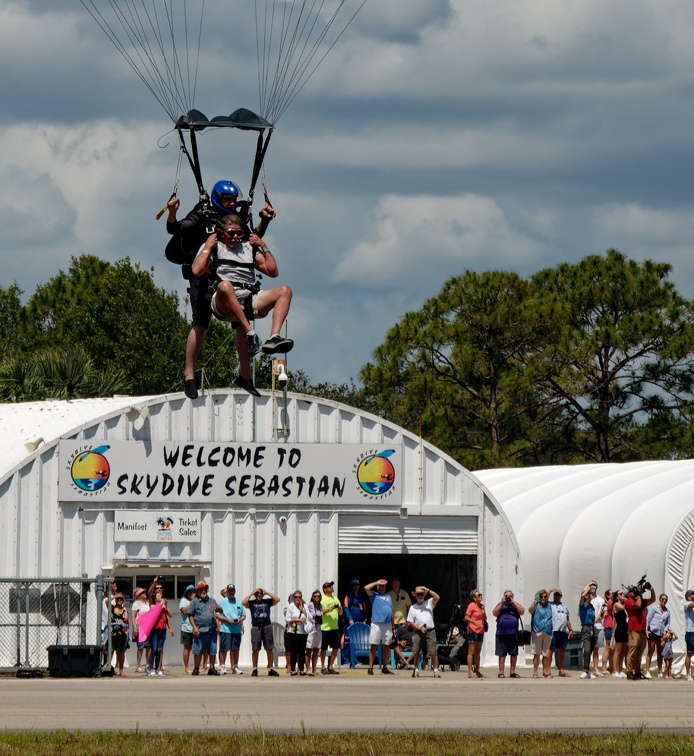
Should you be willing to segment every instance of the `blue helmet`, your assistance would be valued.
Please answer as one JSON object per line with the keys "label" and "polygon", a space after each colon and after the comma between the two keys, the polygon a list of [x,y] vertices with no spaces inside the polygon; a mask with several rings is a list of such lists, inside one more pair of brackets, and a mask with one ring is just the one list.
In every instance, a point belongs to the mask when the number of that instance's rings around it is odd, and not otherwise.
{"label": "blue helmet", "polygon": [[225,180],[220,180],[214,184],[211,194],[211,202],[217,211],[224,215],[232,214],[238,212],[235,208],[226,208],[221,204],[221,196],[232,196],[237,200],[242,198],[242,192],[234,182]]}

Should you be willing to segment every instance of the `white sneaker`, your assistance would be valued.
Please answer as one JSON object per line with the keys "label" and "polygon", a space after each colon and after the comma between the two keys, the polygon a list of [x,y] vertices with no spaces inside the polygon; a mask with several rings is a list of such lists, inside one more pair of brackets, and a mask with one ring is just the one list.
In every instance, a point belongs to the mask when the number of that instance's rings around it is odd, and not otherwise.
{"label": "white sneaker", "polygon": [[663,679],[664,678],[664,674],[663,672],[659,672],[657,676],[658,676],[659,679]]}
{"label": "white sneaker", "polygon": [[419,675],[419,670],[420,669],[416,668],[413,670],[412,677],[417,678],[421,675]]}
{"label": "white sneaker", "polygon": [[146,672],[147,676],[150,677],[156,676],[156,674],[154,670],[148,668]]}
{"label": "white sneaker", "polygon": [[156,672],[157,676],[161,677],[165,676],[165,672],[161,669]]}
{"label": "white sneaker", "polygon": [[434,668],[433,671],[433,675],[436,679],[438,676],[438,678],[442,677],[441,671],[440,668]]}
{"label": "white sneaker", "polygon": [[227,671],[226,666],[222,666],[220,669],[220,675],[226,675],[227,673]]}
{"label": "white sneaker", "polygon": [[239,668],[238,666],[235,666],[232,671],[232,674],[238,675],[242,675],[243,673]]}
{"label": "white sneaker", "polygon": [[581,673],[580,678],[581,679],[590,679],[591,677],[591,673],[585,671]]}

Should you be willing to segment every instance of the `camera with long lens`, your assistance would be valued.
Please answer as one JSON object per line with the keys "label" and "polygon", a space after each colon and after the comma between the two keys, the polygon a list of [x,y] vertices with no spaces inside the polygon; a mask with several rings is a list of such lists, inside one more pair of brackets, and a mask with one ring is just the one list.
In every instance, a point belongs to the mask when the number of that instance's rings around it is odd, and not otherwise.
{"label": "camera with long lens", "polygon": [[635,596],[639,596],[643,594],[643,592],[647,590],[650,591],[652,587],[651,583],[647,579],[647,575],[643,575],[639,581],[635,585],[628,588],[628,591],[632,591]]}

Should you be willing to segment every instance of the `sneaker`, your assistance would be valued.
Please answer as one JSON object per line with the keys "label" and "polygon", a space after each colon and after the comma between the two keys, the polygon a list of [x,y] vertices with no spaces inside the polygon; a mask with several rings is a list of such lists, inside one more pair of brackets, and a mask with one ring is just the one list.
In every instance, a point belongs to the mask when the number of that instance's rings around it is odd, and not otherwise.
{"label": "sneaker", "polygon": [[271,668],[271,669],[268,670],[268,676],[279,676],[279,673],[275,670]]}
{"label": "sneaker", "polygon": [[412,673],[412,677],[414,678],[418,678],[419,676],[419,669],[417,668],[415,668]]}
{"label": "sneaker", "polygon": [[243,389],[253,396],[260,397],[261,395],[257,390],[254,385],[252,380],[244,378],[243,376],[238,376],[235,380],[235,384],[239,387]]}
{"label": "sneaker", "polygon": [[251,674],[254,677],[258,677],[258,672],[257,668],[254,668]]}
{"label": "sneaker", "polygon": [[246,335],[246,342],[248,353],[251,358],[255,356],[259,352],[261,348],[260,340],[257,333],[250,333]]}
{"label": "sneaker", "polygon": [[219,673],[221,675],[225,675],[227,674],[227,670],[225,666],[224,666],[220,668]]}
{"label": "sneaker", "polygon": [[242,675],[243,673],[239,668],[238,666],[235,666],[232,671],[232,674],[237,675]]}
{"label": "sneaker", "polygon": [[184,379],[184,392],[187,397],[191,399],[195,399],[198,397],[198,393],[196,383],[194,379]]}
{"label": "sneaker", "polygon": [[327,672],[327,674],[332,675],[339,675],[340,673],[336,670],[332,668],[329,668]]}
{"label": "sneaker", "polygon": [[367,671],[367,675],[373,675],[373,668],[369,668]]}
{"label": "sneaker", "polygon": [[207,673],[209,677],[210,676],[219,676],[219,672],[216,668],[212,667],[211,666]]}
{"label": "sneaker", "polygon": [[438,678],[442,677],[442,674],[440,668],[434,668],[433,672],[433,676],[436,678]]}
{"label": "sneaker", "polygon": [[194,668],[191,674],[193,675],[191,676],[196,676],[200,674],[199,668]]}
{"label": "sneaker", "polygon": [[591,677],[591,673],[586,671],[585,671],[581,673],[580,678],[581,679],[590,679]]}
{"label": "sneaker", "polygon": [[276,335],[267,339],[262,346],[263,353],[268,354],[280,353],[283,354],[290,352],[294,345],[293,339],[284,338],[280,335]]}
{"label": "sneaker", "polygon": [[162,677],[166,676],[165,675],[165,672],[161,669],[156,672],[157,676]]}
{"label": "sneaker", "polygon": [[381,670],[381,674],[391,675],[394,674],[388,667],[383,667]]}
{"label": "sneaker", "polygon": [[147,669],[147,675],[148,677],[152,677],[156,676],[156,674],[155,670],[151,669]]}

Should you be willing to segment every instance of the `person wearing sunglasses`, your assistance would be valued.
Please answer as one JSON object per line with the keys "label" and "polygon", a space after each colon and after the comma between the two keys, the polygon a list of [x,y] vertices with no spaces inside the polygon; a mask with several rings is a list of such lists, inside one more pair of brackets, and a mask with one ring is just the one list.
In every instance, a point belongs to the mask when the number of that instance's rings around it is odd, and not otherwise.
{"label": "person wearing sunglasses", "polygon": [[[203,345],[205,334],[211,320],[210,299],[211,280],[206,276],[194,277],[190,266],[196,254],[209,235],[209,226],[225,216],[233,214],[240,216],[247,231],[251,224],[248,202],[244,201],[242,192],[235,182],[228,180],[220,180],[215,183],[210,196],[210,205],[206,208],[199,202],[183,220],[179,221],[176,216],[181,203],[175,193],[168,202],[167,231],[172,237],[166,247],[165,256],[170,262],[181,265],[183,278],[190,283],[188,291],[192,313],[192,326],[187,339],[185,359],[184,388],[186,396],[192,399],[197,398],[198,394],[194,373],[196,362]],[[263,238],[270,222],[275,218],[275,212],[266,197],[266,202],[260,213],[260,221],[253,232]]]}
{"label": "person wearing sunglasses", "polygon": [[[434,617],[434,608],[440,599],[439,595],[426,586],[417,586],[412,593],[416,601],[411,606],[408,612],[407,621],[408,628],[414,631],[412,657],[414,661],[413,677],[419,677],[418,661],[420,653],[430,656],[434,677],[442,677],[438,662],[437,644]],[[425,598],[429,593],[430,599]]]}
{"label": "person wearing sunglasses", "polygon": [[[253,233],[245,240],[242,220],[237,214],[223,217],[218,224],[216,233],[211,234],[200,249],[192,265],[192,271],[195,276],[210,275],[214,280],[214,291],[210,303],[212,313],[220,320],[232,323],[236,333],[236,345],[240,366],[240,373],[235,384],[255,396],[260,396],[253,384],[251,376],[251,360],[262,348],[263,354],[288,353],[293,347],[293,340],[281,336],[280,332],[289,312],[292,296],[292,289],[285,284],[262,292],[256,276],[256,270],[270,278],[275,278],[280,274],[274,256],[266,244],[257,234]],[[259,337],[250,322],[265,317],[272,312],[270,337],[261,345]]]}

